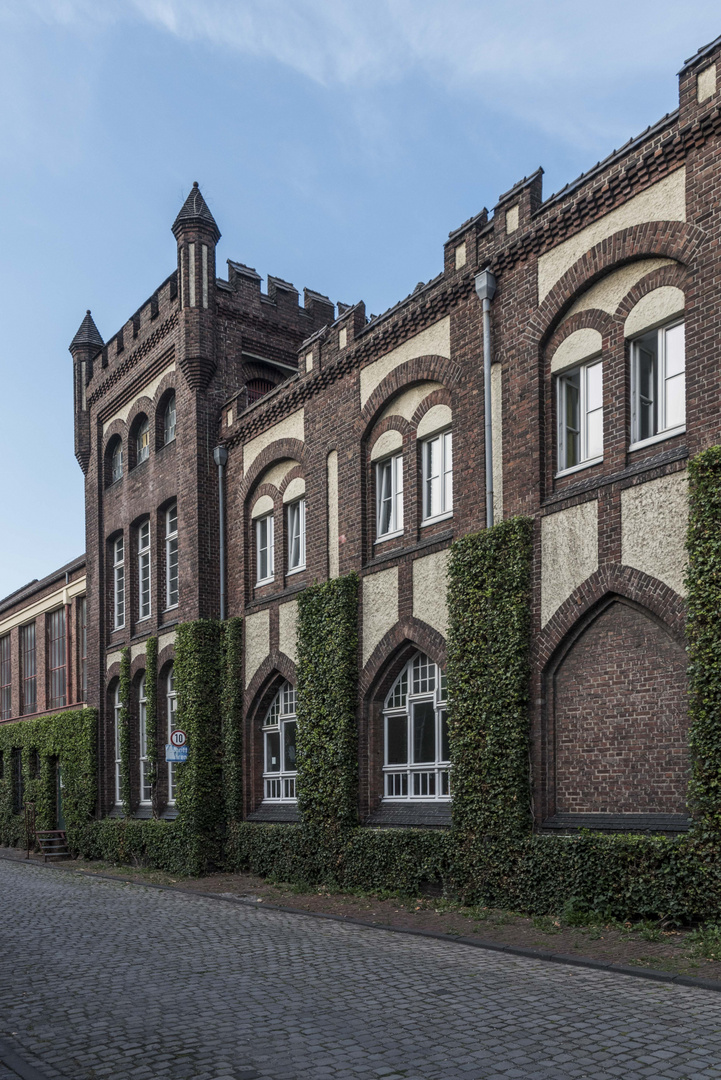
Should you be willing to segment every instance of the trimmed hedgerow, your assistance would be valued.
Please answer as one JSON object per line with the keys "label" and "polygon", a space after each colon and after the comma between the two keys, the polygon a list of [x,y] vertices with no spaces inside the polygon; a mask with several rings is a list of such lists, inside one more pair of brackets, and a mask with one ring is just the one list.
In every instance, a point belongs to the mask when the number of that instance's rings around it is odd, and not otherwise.
{"label": "trimmed hedgerow", "polygon": [[531,828],[528,746],[529,742],[528,699],[530,630],[531,520],[517,517],[456,541],[451,548],[448,595],[449,621],[447,673],[449,702],[449,735],[452,766],[453,820],[457,829],[491,838],[527,836]]}
{"label": "trimmed hedgerow", "polygon": [[451,835],[443,830],[362,829],[330,830],[326,826],[268,825],[236,823],[228,829],[227,864],[230,870],[246,870],[287,882],[306,885],[325,884],[336,888],[374,890],[384,889],[415,895],[430,885],[440,885],[449,878]]}
{"label": "trimmed hedgerow", "polygon": [[22,758],[24,800],[35,804],[36,827],[40,829],[53,829],[57,827],[57,768],[61,768],[64,820],[70,850],[77,850],[87,823],[92,818],[96,803],[96,766],[97,712],[93,708],[60,713],[50,716],[0,725],[0,750],[3,766],[0,778],[0,843],[11,846],[25,841],[24,812],[14,814],[14,777],[11,765],[13,751],[20,751]]}
{"label": "trimmed hedgerow", "polygon": [[242,653],[243,633],[243,620],[238,616],[227,620],[222,627],[222,674],[221,713],[223,756],[223,791],[227,821],[241,821],[243,813],[242,735],[243,703],[243,657]]}
{"label": "trimmed hedgerow", "polygon": [[357,823],[358,764],[356,715],[358,668],[358,577],[355,573],[307,588],[299,597],[297,641],[298,652],[297,749],[297,791],[298,805],[304,824],[339,829],[350,827]]}
{"label": "trimmed hedgerow", "polygon": [[124,813],[128,816],[131,812],[130,742],[131,702],[131,663],[130,648],[126,646],[121,651],[119,682],[119,702],[120,706],[118,722],[119,728],[120,770],[120,795]]}
{"label": "trimmed hedgerow", "polygon": [[689,651],[690,729],[689,738],[692,757],[692,776],[689,788],[689,800],[695,819],[695,832],[701,835],[710,834],[717,838],[721,832],[721,447],[715,446],[697,455],[689,465],[689,522],[687,543],[689,563],[686,579],[688,608],[687,631]]}

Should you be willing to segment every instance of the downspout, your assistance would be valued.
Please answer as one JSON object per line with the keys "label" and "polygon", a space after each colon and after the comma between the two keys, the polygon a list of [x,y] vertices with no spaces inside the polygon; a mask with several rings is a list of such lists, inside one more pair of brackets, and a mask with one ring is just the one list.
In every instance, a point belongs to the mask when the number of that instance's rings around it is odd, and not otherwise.
{"label": "downspout", "polygon": [[220,620],[224,622],[226,615],[226,583],[225,560],[226,556],[225,549],[225,515],[224,492],[224,471],[228,458],[228,450],[222,446],[217,446],[213,452],[214,461],[218,468],[219,528],[219,541],[220,611]]}
{"label": "downspout", "polygon": [[496,278],[488,268],[476,275],[475,286],[477,295],[482,302],[483,312],[483,347],[485,466],[486,512],[486,527],[490,527],[494,524],[492,412],[491,377],[491,303],[496,291]]}

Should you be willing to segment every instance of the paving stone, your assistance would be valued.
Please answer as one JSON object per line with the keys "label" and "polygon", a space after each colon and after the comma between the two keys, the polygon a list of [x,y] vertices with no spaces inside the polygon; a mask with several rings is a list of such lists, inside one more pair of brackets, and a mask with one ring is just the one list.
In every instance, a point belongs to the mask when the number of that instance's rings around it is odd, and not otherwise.
{"label": "paving stone", "polygon": [[[721,1078],[721,998],[713,992],[499,954],[441,940],[419,938],[136,885],[89,878],[0,860],[2,978],[0,982],[0,1016],[19,1057],[43,1064],[49,1080],[325,1080],[701,1080]],[[17,1080],[1,1063],[0,1080]],[[52,925],[52,935],[37,930]]]}

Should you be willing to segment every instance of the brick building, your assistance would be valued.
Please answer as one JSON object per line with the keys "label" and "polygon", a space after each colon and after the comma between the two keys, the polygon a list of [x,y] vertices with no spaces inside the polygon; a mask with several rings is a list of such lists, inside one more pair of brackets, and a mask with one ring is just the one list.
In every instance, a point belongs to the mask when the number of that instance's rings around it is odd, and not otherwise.
{"label": "brick building", "polygon": [[[134,811],[173,815],[173,771],[163,764],[155,793],[144,782],[145,641],[158,636],[162,743],[176,707],[171,666],[178,622],[220,615],[220,533],[225,544],[224,613],[244,617],[245,813],[250,820],[295,821],[295,711],[297,598],[307,584],[356,571],[361,579],[358,717],[361,821],[370,825],[447,825],[451,819],[444,671],[447,627],[446,566],[452,539],[513,515],[535,519],[530,740],[535,827],[685,830],[688,774],[684,590],[687,460],[721,439],[717,351],[721,220],[714,191],[721,174],[720,38],[688,61],[679,75],[680,107],[562,190],[543,200],[541,169],[448,236],[441,273],[379,317],[367,318],[362,301],[348,308],[306,288],[302,307],[294,286],[270,276],[266,294],[254,269],[229,260],[227,279],[216,277],[217,226],[196,184],[176,219],[177,269],[107,343],[87,314],[73,342],[76,454],[86,476],[88,700],[100,707],[101,814],[120,813],[117,725],[120,649],[129,645],[133,688],[131,754]],[[484,307],[490,336],[491,379],[484,379]],[[219,526],[219,469],[225,498],[224,530]]]}

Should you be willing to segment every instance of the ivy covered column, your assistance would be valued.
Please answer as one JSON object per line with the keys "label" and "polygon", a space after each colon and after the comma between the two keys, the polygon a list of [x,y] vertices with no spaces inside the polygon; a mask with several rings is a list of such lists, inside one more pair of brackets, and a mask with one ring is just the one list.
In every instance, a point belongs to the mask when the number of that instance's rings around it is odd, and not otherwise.
{"label": "ivy covered column", "polygon": [[529,770],[529,720],[528,716],[532,521],[518,516],[476,534],[466,536],[453,543],[449,565],[449,629],[447,662],[453,822],[459,832],[479,839],[512,840],[529,834],[531,827]]}
{"label": "ivy covered column", "polygon": [[358,576],[351,574],[306,589],[299,597],[298,638],[297,766],[297,797],[303,825],[349,827],[357,824],[358,764],[356,713],[358,670]]}
{"label": "ivy covered column", "polygon": [[714,446],[697,455],[689,465],[689,507],[687,595],[688,611],[690,747],[692,756],[692,776],[689,788],[689,802],[695,820],[694,831],[697,836],[707,835],[717,841],[721,832],[721,446]]}
{"label": "ivy covered column", "polygon": [[200,874],[215,864],[220,866],[225,813],[222,786],[221,688],[221,625],[215,620],[200,620],[178,626],[175,644],[174,674],[177,693],[177,724],[187,733],[189,750],[187,762],[177,767],[178,785],[177,801],[178,817],[175,823],[186,847],[189,873]]}

